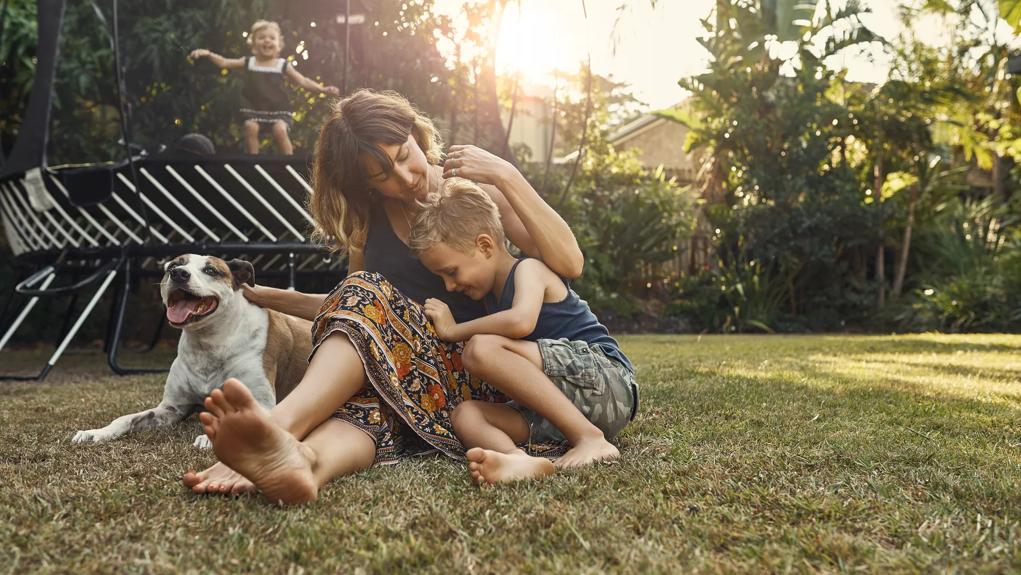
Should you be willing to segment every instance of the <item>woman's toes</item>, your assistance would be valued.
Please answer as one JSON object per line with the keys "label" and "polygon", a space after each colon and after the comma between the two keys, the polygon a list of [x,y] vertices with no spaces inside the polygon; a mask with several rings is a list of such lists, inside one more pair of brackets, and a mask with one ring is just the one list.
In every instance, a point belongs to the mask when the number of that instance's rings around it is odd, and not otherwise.
{"label": "woman's toes", "polygon": [[203,401],[203,405],[208,412],[221,419],[224,415],[222,408],[217,404],[211,396],[207,396]]}
{"label": "woman's toes", "polygon": [[221,389],[215,389],[210,393],[209,397],[219,409],[222,414],[230,413],[234,410]]}
{"label": "woman's toes", "polygon": [[204,432],[211,441],[215,438],[218,425],[218,419],[208,412],[203,412],[199,414],[199,419],[203,426]]}

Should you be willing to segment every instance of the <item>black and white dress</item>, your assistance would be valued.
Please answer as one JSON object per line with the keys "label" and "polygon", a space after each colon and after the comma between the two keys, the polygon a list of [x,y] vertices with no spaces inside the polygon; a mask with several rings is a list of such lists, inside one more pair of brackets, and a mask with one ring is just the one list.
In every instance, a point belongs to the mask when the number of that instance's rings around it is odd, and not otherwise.
{"label": "black and white dress", "polygon": [[252,120],[265,125],[280,121],[285,122],[289,128],[293,122],[288,95],[284,85],[284,74],[287,64],[286,58],[278,58],[270,65],[260,65],[254,56],[245,57],[243,97],[243,103],[240,111],[243,121]]}

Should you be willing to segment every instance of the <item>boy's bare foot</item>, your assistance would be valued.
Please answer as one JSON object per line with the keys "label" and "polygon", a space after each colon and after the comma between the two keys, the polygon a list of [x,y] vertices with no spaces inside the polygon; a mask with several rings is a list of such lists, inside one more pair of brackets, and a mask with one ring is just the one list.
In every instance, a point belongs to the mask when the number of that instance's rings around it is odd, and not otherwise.
{"label": "boy's bare foot", "polygon": [[236,495],[254,491],[255,487],[249,480],[220,462],[201,472],[190,470],[183,475],[182,482],[195,493],[226,494]]}
{"label": "boy's bare foot", "polygon": [[616,459],[620,454],[618,449],[601,436],[597,438],[585,439],[580,441],[555,462],[555,467],[567,468],[584,466],[598,461]]}
{"label": "boy's bare foot", "polygon": [[290,434],[272,422],[267,411],[256,402],[247,387],[235,378],[226,379],[222,390],[214,390],[204,403],[209,411],[199,415],[219,461],[250,480],[253,485],[271,501],[291,504],[308,502],[316,498],[318,489],[312,473],[316,455],[308,447],[300,443]]}
{"label": "boy's bare foot", "polygon": [[555,470],[553,464],[547,459],[530,456],[520,451],[515,453],[507,454],[480,448],[472,448],[466,454],[469,461],[469,469],[475,482],[479,484],[494,484],[504,482],[538,478],[552,474]]}

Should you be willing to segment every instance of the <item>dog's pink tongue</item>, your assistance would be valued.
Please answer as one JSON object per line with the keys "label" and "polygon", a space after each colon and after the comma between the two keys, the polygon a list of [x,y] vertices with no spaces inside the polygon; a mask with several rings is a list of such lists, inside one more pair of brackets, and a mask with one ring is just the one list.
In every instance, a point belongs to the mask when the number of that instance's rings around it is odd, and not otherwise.
{"label": "dog's pink tongue", "polygon": [[167,308],[167,318],[170,322],[179,324],[184,322],[188,317],[190,313],[194,312],[195,308],[202,301],[199,299],[180,299]]}

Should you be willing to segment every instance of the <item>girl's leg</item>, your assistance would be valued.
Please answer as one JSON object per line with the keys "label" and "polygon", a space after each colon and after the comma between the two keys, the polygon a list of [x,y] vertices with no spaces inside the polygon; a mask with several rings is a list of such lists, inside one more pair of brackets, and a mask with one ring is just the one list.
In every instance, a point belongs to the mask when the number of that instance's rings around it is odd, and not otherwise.
{"label": "girl's leg", "polygon": [[259,154],[259,143],[258,139],[259,131],[259,124],[253,120],[246,120],[243,125],[244,143],[246,153],[251,154]]}
{"label": "girl's leg", "polygon": [[561,432],[573,448],[557,461],[558,466],[578,466],[619,456],[619,451],[606,440],[602,431],[589,421],[567,397],[543,372],[541,356],[536,342],[516,340],[494,335],[476,335],[466,344],[462,358],[465,369],[520,403],[540,414]]}
{"label": "girl's leg", "polygon": [[288,127],[286,123],[282,121],[277,121],[272,126],[272,133],[278,152],[284,155],[293,155],[293,147],[288,134]]}

